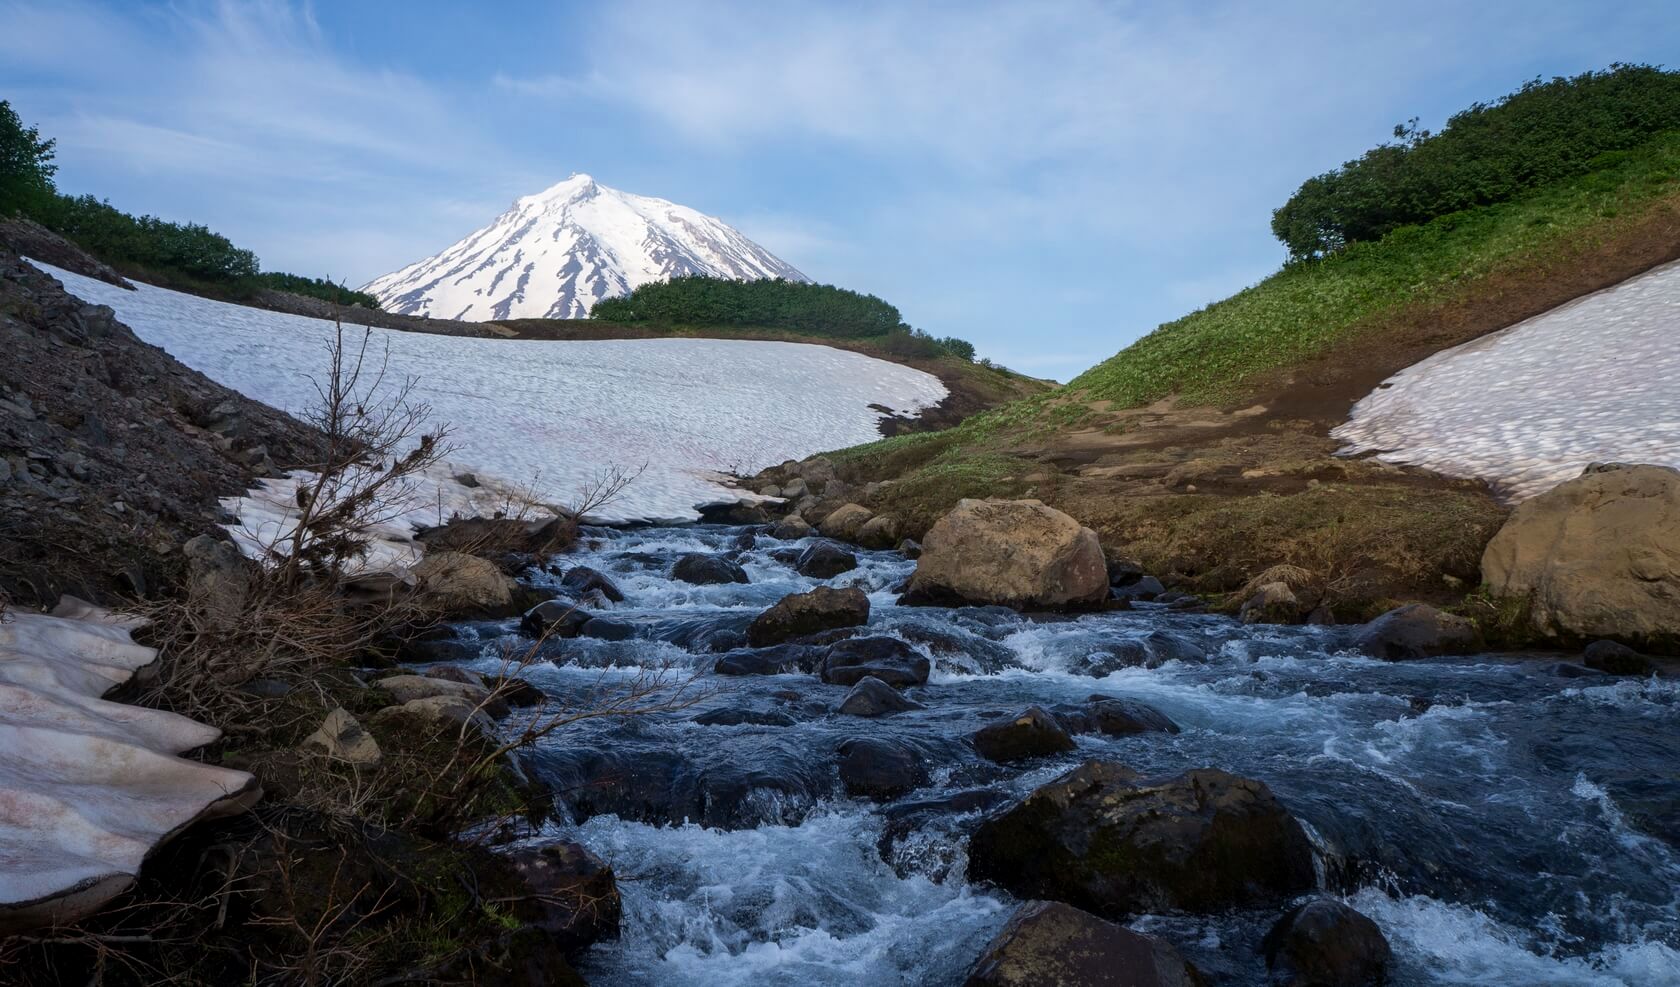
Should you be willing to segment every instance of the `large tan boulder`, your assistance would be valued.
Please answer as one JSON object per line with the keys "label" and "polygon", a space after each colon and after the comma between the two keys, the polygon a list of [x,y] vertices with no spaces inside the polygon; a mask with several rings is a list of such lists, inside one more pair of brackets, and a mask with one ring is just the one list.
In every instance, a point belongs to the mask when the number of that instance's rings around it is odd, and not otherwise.
{"label": "large tan boulder", "polygon": [[1036,500],[1007,501],[963,499],[927,533],[907,595],[907,602],[998,604],[1020,608],[1081,608],[1099,605],[1108,598],[1109,586],[1103,553],[1096,534],[1067,515]]}
{"label": "large tan boulder", "polygon": [[1541,633],[1567,639],[1614,638],[1660,650],[1680,649],[1680,473],[1665,466],[1594,466],[1577,478],[1522,503],[1486,548],[1482,561],[1483,578],[1493,595],[1527,600],[1534,628]]}
{"label": "large tan boulder", "polygon": [[512,606],[517,584],[494,564],[476,556],[454,551],[428,553],[411,569],[417,581],[417,590],[427,600],[452,612],[504,613]]}
{"label": "large tan boulder", "polygon": [[823,534],[831,538],[854,543],[858,541],[863,528],[875,516],[868,509],[855,503],[846,503],[826,515],[818,526]]}

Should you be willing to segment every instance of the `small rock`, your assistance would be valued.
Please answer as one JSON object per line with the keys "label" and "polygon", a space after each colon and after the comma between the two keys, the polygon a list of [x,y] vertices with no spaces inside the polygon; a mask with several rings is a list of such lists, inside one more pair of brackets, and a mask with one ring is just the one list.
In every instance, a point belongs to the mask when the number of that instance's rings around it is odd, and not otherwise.
{"label": "small rock", "polygon": [[862,527],[875,516],[866,508],[855,503],[846,503],[828,514],[822,521],[819,527],[823,534],[829,537],[849,542],[858,542]]}
{"label": "small rock", "polygon": [[929,660],[900,639],[886,637],[864,637],[841,641],[830,648],[822,664],[820,675],[825,683],[852,686],[871,675],[891,686],[900,688],[925,684],[930,671]]}
{"label": "small rock", "polygon": [[1179,733],[1181,728],[1168,717],[1149,705],[1138,701],[1093,694],[1083,707],[1057,707],[1053,711],[1057,721],[1070,733],[1099,733],[1110,736],[1125,736],[1147,732]]}
{"label": "small rock", "polygon": [[1478,644],[1475,626],[1466,618],[1446,613],[1426,604],[1409,604],[1383,614],[1368,624],[1355,635],[1354,646],[1366,654],[1388,661],[1410,660],[1434,656],[1468,653]]}
{"label": "small rock", "polygon": [[494,722],[488,714],[478,708],[476,704],[457,696],[435,695],[384,708],[378,711],[373,718],[376,723],[394,723],[405,721],[424,731],[433,733],[456,729],[465,724],[470,724],[483,735],[488,736],[494,731]]}
{"label": "small rock", "polygon": [[712,726],[725,726],[748,725],[783,727],[795,726],[796,721],[792,716],[776,711],[757,710],[745,708],[726,708],[704,712],[693,717],[689,721],[699,725]]}
{"label": "small rock", "polygon": [[521,633],[532,638],[576,638],[581,629],[591,618],[591,614],[575,605],[562,600],[549,600],[535,606],[523,616],[520,625]]}
{"label": "small rock", "polygon": [[848,740],[841,745],[839,769],[842,782],[848,795],[886,802],[928,783],[929,777],[921,757],[903,745],[892,741],[870,738]]}
{"label": "small rock", "polygon": [[692,553],[679,557],[673,566],[670,574],[673,579],[696,585],[717,585],[735,583],[749,583],[749,578],[740,565],[718,556]]}
{"label": "small rock", "polygon": [[1363,987],[1383,983],[1392,956],[1390,947],[1380,928],[1369,918],[1335,899],[1319,898],[1296,907],[1284,915],[1265,936],[1261,947],[1276,983],[1290,987]]}
{"label": "small rock", "polygon": [[1244,623],[1294,623],[1300,621],[1302,604],[1287,583],[1271,582],[1259,586],[1254,594],[1242,604],[1238,615]]}
{"label": "small rock", "polygon": [[877,717],[905,711],[924,709],[924,705],[908,698],[899,691],[877,677],[870,675],[862,678],[854,685],[839,705],[838,712],[842,714],[863,717]]}
{"label": "small rock", "polygon": [[775,525],[771,531],[771,537],[786,541],[794,541],[809,537],[814,534],[816,529],[809,524],[803,517],[797,514],[791,514]]}
{"label": "small rock", "polygon": [[819,587],[808,592],[786,596],[753,620],[747,631],[748,642],[755,647],[764,647],[825,630],[865,625],[870,613],[868,597],[860,589],[853,587],[843,588]]}
{"label": "small rock", "polygon": [[861,525],[858,531],[857,540],[860,545],[873,549],[890,549],[900,541],[897,518],[889,515],[876,515]]}
{"label": "small rock", "polygon": [[905,538],[900,542],[897,549],[902,556],[910,560],[918,560],[922,552],[922,547],[920,543],[912,539]]}
{"label": "small rock", "polygon": [[546,701],[547,695],[543,690],[524,679],[516,676],[501,677],[489,676],[484,679],[486,686],[492,690],[512,707],[525,708],[539,706]]}
{"label": "small rock", "polygon": [[376,741],[351,714],[341,708],[335,708],[327,714],[320,727],[303,742],[305,749],[318,749],[330,758],[355,765],[370,766],[379,763],[382,753]]}
{"label": "small rock", "polygon": [[987,725],[976,731],[972,739],[975,749],[981,756],[996,762],[1005,762],[1049,755],[1074,750],[1077,746],[1060,724],[1040,707],[1033,706],[1011,720]]}
{"label": "small rock", "polygon": [[987,947],[964,981],[964,987],[1197,987],[1202,982],[1171,945],[1162,940],[1126,929],[1063,903],[1038,901],[1022,905]]}
{"label": "small rock", "polygon": [[1591,643],[1583,650],[1583,663],[1589,668],[1615,675],[1631,675],[1644,676],[1652,673],[1653,667],[1649,660],[1631,647],[1609,640],[1599,640]]}
{"label": "small rock", "polygon": [[458,698],[480,708],[491,717],[499,718],[507,715],[510,711],[505,701],[492,697],[484,686],[418,675],[404,674],[382,679],[376,684],[402,705],[414,700],[443,696]]}
{"label": "small rock", "polygon": [[802,478],[795,478],[782,487],[780,495],[786,499],[796,501],[800,498],[807,496],[809,489],[806,481]]}
{"label": "small rock", "polygon": [[636,624],[608,617],[592,617],[579,627],[578,636],[609,641],[625,641],[636,637]]}
{"label": "small rock", "polygon": [[508,859],[527,885],[528,893],[512,901],[513,917],[541,929],[570,955],[601,941],[619,938],[622,904],[612,867],[578,843],[550,844],[535,850],[513,850]]}
{"label": "small rock", "polygon": [[801,554],[795,567],[800,574],[815,579],[828,579],[858,567],[858,560],[854,554],[832,541],[822,540],[812,545]]}
{"label": "small rock", "polygon": [[624,602],[625,596],[618,586],[607,576],[595,569],[584,566],[577,566],[567,570],[560,581],[562,586],[574,594],[581,595],[594,590],[612,602]]}
{"label": "small rock", "polygon": [[1110,588],[1110,599],[1150,601],[1155,599],[1166,592],[1162,583],[1154,576],[1145,575],[1140,578],[1125,585]]}
{"label": "small rock", "polygon": [[783,495],[780,487],[774,484],[769,484],[759,489],[758,495],[769,498],[779,498]]}

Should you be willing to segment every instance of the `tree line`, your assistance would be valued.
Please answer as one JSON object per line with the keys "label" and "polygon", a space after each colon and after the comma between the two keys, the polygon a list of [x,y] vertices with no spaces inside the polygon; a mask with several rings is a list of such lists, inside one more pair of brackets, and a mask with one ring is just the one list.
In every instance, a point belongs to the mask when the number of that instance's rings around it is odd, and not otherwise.
{"label": "tree line", "polygon": [[622,323],[651,323],[675,326],[726,326],[772,328],[837,338],[876,339],[890,352],[903,356],[933,356],[948,354],[972,361],[975,351],[972,343],[953,337],[937,338],[906,324],[897,308],[880,298],[833,286],[781,279],[739,280],[697,275],[644,284],[627,295],[595,302],[590,314],[593,319]]}
{"label": "tree line", "polygon": [[1273,216],[1272,229],[1294,260],[1322,257],[1354,243],[1379,239],[1390,231],[1470,208],[1508,200],[1528,190],[1606,166],[1661,132],[1680,128],[1680,73],[1646,65],[1613,64],[1608,70],[1546,80],[1535,79],[1493,103],[1477,103],[1451,117],[1439,134],[1419,128],[1417,118],[1395,127],[1392,140],[1335,169],[1307,180]]}
{"label": "tree line", "polygon": [[265,287],[375,309],[380,305],[374,296],[344,288],[325,279],[262,270],[255,252],[240,247],[202,224],[179,223],[148,215],[133,216],[92,195],[70,196],[56,188],[55,140],[42,137],[36,127],[26,126],[7,101],[0,101],[0,217],[21,215],[66,238],[110,265],[173,280],[210,285],[244,298]]}

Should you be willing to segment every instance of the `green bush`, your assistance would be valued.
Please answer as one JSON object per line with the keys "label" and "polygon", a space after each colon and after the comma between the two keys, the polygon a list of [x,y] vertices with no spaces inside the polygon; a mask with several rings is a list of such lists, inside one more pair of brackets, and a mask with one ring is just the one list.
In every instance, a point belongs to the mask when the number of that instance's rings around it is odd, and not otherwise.
{"label": "green bush", "polygon": [[36,208],[54,194],[53,176],[57,168],[53,163],[55,141],[41,138],[36,127],[26,127],[7,101],[0,101],[0,217],[8,217],[20,211],[27,213]]}
{"label": "green bush", "polygon": [[182,273],[201,280],[226,283],[256,276],[260,268],[253,252],[234,246],[229,240],[199,224],[179,224],[151,216],[134,217],[89,194],[77,197],[54,195],[30,215],[44,226],[67,237],[108,263]]}
{"label": "green bush", "polygon": [[776,279],[744,281],[703,276],[690,276],[646,284],[624,297],[599,301],[593,308],[590,317],[612,322],[649,322],[684,325],[723,325],[773,327],[840,337],[864,337],[882,335],[896,328],[902,322],[898,309],[878,298],[832,286]]}
{"label": "green bush", "polygon": [[344,305],[354,305],[373,310],[381,310],[381,305],[378,299],[366,293],[350,289],[324,278],[311,278],[280,272],[263,272],[255,276],[255,284],[265,288],[318,298]]}
{"label": "green bush", "polygon": [[1342,167],[1307,180],[1273,216],[1272,230],[1294,259],[1320,258],[1354,243],[1374,241],[1399,227],[1424,223],[1446,214],[1512,199],[1525,191],[1620,163],[1619,155],[1643,144],[1660,132],[1680,128],[1680,74],[1649,66],[1617,64],[1607,71],[1530,82],[1494,103],[1478,103],[1452,116],[1438,135],[1418,129],[1416,119],[1394,128],[1395,142],[1382,145]]}

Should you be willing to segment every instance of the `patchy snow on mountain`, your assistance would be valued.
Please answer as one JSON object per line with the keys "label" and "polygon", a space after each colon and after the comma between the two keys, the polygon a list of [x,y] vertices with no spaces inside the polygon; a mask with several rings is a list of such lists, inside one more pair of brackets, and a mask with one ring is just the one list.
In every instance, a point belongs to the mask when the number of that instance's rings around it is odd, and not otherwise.
{"label": "patchy snow on mountain", "polygon": [[1645,463],[1680,467],[1680,262],[1660,267],[1487,336],[1437,353],[1393,376],[1354,406],[1347,422],[1331,432],[1354,452],[1376,451],[1383,461],[1422,466],[1448,475],[1486,479],[1501,495],[1520,501],[1576,476],[1592,462]]}
{"label": "patchy snow on mountain", "polygon": [[[695,504],[735,496],[713,479],[720,472],[749,473],[787,459],[874,440],[881,415],[871,404],[912,415],[946,397],[938,378],[904,366],[825,346],[795,343],[696,339],[665,339],[556,342],[462,337],[373,329],[371,354],[388,360],[389,378],[416,377],[415,397],[432,405],[435,422],[448,423],[461,465],[521,486],[529,483],[537,501],[565,504],[604,467],[648,468],[601,517],[605,519],[692,519]],[[298,411],[314,405],[314,383],[327,367],[332,322],[218,302],[142,284],[132,292],[36,262],[84,300],[110,306],[140,337],[225,385],[283,410]]]}
{"label": "patchy snow on mountain", "polygon": [[361,289],[378,297],[386,311],[439,318],[482,321],[516,318],[582,318],[600,299],[624,295],[642,284],[691,274],[746,280],[769,278],[808,281],[803,274],[717,219],[665,200],[626,193],[601,185],[585,174],[577,174],[538,194],[520,198],[496,220],[439,253],[370,282]]}

